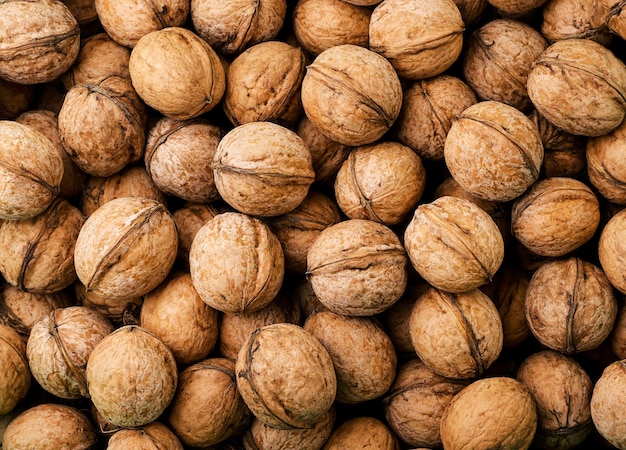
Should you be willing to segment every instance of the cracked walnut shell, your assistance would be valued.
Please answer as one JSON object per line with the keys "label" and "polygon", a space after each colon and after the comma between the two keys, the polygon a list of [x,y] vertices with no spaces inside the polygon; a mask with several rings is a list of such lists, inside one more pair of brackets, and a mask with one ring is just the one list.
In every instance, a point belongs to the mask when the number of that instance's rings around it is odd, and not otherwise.
{"label": "cracked walnut shell", "polygon": [[26,353],[26,344],[18,332],[10,326],[3,323],[0,326],[0,374],[0,416],[10,413],[28,393],[31,383],[31,373],[28,364]]}

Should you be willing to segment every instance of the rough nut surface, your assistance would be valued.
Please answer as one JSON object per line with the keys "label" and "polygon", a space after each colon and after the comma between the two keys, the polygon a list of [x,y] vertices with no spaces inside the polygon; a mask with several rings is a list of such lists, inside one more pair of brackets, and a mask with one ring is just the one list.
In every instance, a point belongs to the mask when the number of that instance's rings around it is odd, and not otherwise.
{"label": "rough nut surface", "polygon": [[622,413],[625,406],[624,397],[615,393],[622,391],[626,386],[626,362],[622,360],[614,362],[606,367],[599,378],[596,382],[593,389],[590,406],[593,423],[600,434],[615,447],[622,448],[626,446],[626,422]]}
{"label": "rough nut surface", "polygon": [[586,151],[587,173],[592,185],[598,190],[601,195],[612,203],[622,205],[626,205],[626,165],[621,151],[626,140],[626,122],[623,123],[606,135],[587,139]]}
{"label": "rough nut surface", "polygon": [[623,269],[626,262],[624,257],[626,250],[626,238],[624,230],[626,229],[626,211],[621,211],[611,218],[602,230],[598,246],[598,254],[601,266],[606,276],[612,285],[623,294],[626,294],[626,274]]}
{"label": "rough nut surface", "polygon": [[400,448],[398,440],[387,426],[380,420],[373,417],[365,416],[350,419],[344,422],[335,429],[323,447],[324,450],[355,450],[365,448],[374,448],[382,450],[397,450]]}
{"label": "rough nut surface", "polygon": [[182,444],[176,435],[166,426],[159,422],[153,422],[138,429],[121,429],[113,434],[109,439],[107,445],[107,450],[125,450],[130,448],[140,450],[157,450],[162,448],[170,450],[183,450]]}
{"label": "rough nut surface", "polygon": [[28,393],[31,383],[31,372],[28,364],[26,352],[26,344],[18,332],[9,325],[2,323],[0,326],[0,362],[1,372],[0,381],[0,415],[4,415],[10,413]]}

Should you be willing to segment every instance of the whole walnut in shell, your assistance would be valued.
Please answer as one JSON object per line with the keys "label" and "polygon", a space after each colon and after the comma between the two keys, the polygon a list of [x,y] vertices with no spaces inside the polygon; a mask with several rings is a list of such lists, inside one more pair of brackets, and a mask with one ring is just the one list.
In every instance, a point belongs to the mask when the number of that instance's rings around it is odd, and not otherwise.
{"label": "whole walnut in shell", "polygon": [[12,411],[27,394],[31,384],[31,374],[28,363],[26,353],[26,345],[22,338],[15,329],[6,324],[0,324],[0,365],[2,376],[0,376],[0,416],[7,414]]}
{"label": "whole walnut in shell", "polygon": [[171,214],[177,226],[179,240],[178,245],[178,259],[188,266],[189,251],[196,234],[202,226],[220,212],[216,207],[210,204],[204,204],[186,203]]}
{"label": "whole walnut in shell", "polygon": [[621,205],[626,205],[626,165],[622,154],[623,146],[626,141],[626,120],[607,135],[587,139],[586,151],[587,171],[590,182],[598,191],[602,196],[611,202]]}
{"label": "whole walnut in shell", "polygon": [[604,45],[610,44],[612,37],[607,25],[608,14],[605,10],[607,2],[591,0],[550,0],[543,6],[543,19],[541,23],[540,30],[544,37],[551,42],[567,39],[592,39]]}
{"label": "whole walnut in shell", "polygon": [[400,448],[398,440],[386,424],[377,418],[366,416],[359,416],[345,421],[334,430],[324,445],[323,450],[354,450],[366,448],[375,448],[381,450],[399,450]]}
{"label": "whole walnut in shell", "polygon": [[467,27],[474,25],[481,17],[486,10],[489,5],[488,0],[453,0],[460,12],[467,29]]}
{"label": "whole walnut in shell", "polygon": [[610,444],[618,448],[624,448],[626,445],[626,422],[622,413],[625,406],[624,397],[616,394],[626,388],[626,363],[623,359],[612,363],[605,368],[593,388],[590,406],[593,423],[595,427],[603,438],[607,440]]}
{"label": "whole walnut in shell", "polygon": [[626,294],[626,274],[623,269],[626,262],[624,256],[626,249],[626,214],[626,210],[622,210],[611,218],[602,230],[599,241],[598,248],[598,253],[599,259],[602,269],[612,286],[622,293]]}
{"label": "whole walnut in shell", "polygon": [[109,450],[125,450],[130,448],[140,450],[158,450],[162,449],[173,450],[183,450],[182,444],[174,432],[160,422],[153,422],[138,429],[121,429],[113,433],[109,438],[106,449]]}

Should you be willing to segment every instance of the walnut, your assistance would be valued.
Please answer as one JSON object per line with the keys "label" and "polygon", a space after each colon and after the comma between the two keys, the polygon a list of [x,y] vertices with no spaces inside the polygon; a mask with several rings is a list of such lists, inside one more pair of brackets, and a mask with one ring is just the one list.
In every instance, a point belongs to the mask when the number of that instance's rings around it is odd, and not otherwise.
{"label": "walnut", "polygon": [[615,447],[620,448],[626,446],[626,423],[621,412],[626,407],[623,396],[615,394],[622,391],[626,385],[626,362],[622,360],[613,362],[605,368],[593,388],[590,406],[593,423],[602,437]]}
{"label": "walnut", "polygon": [[497,9],[500,14],[509,15],[522,15],[533,12],[533,11],[539,9],[548,0],[525,0],[521,2],[514,0],[487,0],[491,5]]}
{"label": "walnut", "polygon": [[626,121],[606,135],[590,138],[587,141],[586,149],[587,171],[590,183],[596,188],[603,197],[613,203],[621,205],[626,205],[626,165],[623,160],[620,150],[623,149],[623,142],[626,142]]}
{"label": "walnut", "polygon": [[137,429],[121,429],[112,434],[107,443],[107,450],[122,450],[132,448],[147,450],[157,450],[164,448],[171,450],[183,450],[182,444],[176,435],[166,426],[159,422],[153,422]]}
{"label": "walnut", "polygon": [[[29,390],[31,383],[31,373],[28,364],[26,353],[26,344],[16,330],[10,326],[5,324],[0,324],[0,364],[2,376],[0,378],[0,416],[7,414],[14,410],[21,400],[25,398]],[[6,442],[2,441],[6,447]]]}
{"label": "walnut", "polygon": [[599,2],[595,0],[549,0],[543,8],[543,18],[540,28],[541,33],[551,42],[567,39],[580,38],[595,40],[604,45],[609,45],[612,39],[611,34],[606,25],[608,17],[603,11],[607,2]]}
{"label": "walnut", "polygon": [[623,270],[625,262],[624,255],[626,240],[624,236],[624,232],[626,225],[626,210],[621,210],[610,219],[601,231],[598,247],[598,254],[601,267],[612,286],[622,293],[626,295],[626,275]]}
{"label": "walnut", "polygon": [[32,85],[27,85],[15,83],[0,78],[0,120],[13,119],[22,113],[28,110],[39,91],[36,91],[36,87]]}
{"label": "walnut", "polygon": [[211,204],[202,204],[186,203],[178,209],[173,212],[172,215],[177,227],[179,239],[178,246],[178,259],[188,267],[189,251],[196,234],[203,225],[221,212]]}
{"label": "walnut", "polygon": [[359,416],[345,421],[334,430],[325,444],[322,450],[355,450],[369,447],[381,450],[399,450],[400,446],[398,440],[388,427],[381,420],[368,416]]}

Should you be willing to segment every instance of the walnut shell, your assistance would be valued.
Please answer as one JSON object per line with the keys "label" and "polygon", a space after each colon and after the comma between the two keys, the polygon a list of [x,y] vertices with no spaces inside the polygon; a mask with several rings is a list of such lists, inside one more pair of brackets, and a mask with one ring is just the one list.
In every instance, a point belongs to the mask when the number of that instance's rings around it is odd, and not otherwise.
{"label": "walnut shell", "polygon": [[[452,400],[444,413],[441,423],[441,435],[444,448],[451,450],[458,450],[464,448],[498,448],[503,450],[526,449],[530,447],[537,428],[537,417],[536,406],[527,388],[515,379],[506,377],[493,377],[475,381],[457,394]],[[481,430],[469,434],[468,430]]]}
{"label": "walnut shell", "polygon": [[360,219],[349,219],[328,227],[321,232],[310,248],[307,257],[307,275],[315,294],[323,305],[335,313],[356,316],[370,316],[384,311],[397,301],[404,292],[407,282],[407,255],[396,234],[386,226],[377,222]]}
{"label": "walnut shell", "polygon": [[157,419],[169,404],[174,396],[177,385],[178,375],[176,364],[173,354],[163,342],[144,328],[132,324],[117,329],[99,342],[92,351],[87,363],[86,378],[90,397],[94,405],[106,420],[117,426],[126,427],[135,427],[145,425]]}
{"label": "walnut shell", "polygon": [[522,15],[533,12],[535,10],[541,7],[548,0],[526,0],[522,1],[512,0],[488,0],[489,4],[497,9],[500,14],[509,15]]}
{"label": "walnut shell", "polygon": [[178,232],[179,239],[178,246],[178,259],[188,267],[189,251],[196,234],[203,225],[218,214],[220,213],[218,209],[209,204],[201,204],[187,203],[172,213]]}
{"label": "walnut shell", "polygon": [[106,450],[123,450],[131,448],[138,450],[158,450],[162,449],[175,450],[183,450],[182,444],[176,435],[166,426],[159,422],[153,422],[138,429],[121,429],[112,434],[108,441]]}
{"label": "walnut shell", "polygon": [[606,135],[587,139],[586,149],[587,173],[588,174],[590,183],[597,189],[602,196],[611,202],[621,205],[626,205],[626,165],[624,162],[622,152],[624,142],[626,142],[626,121]]}
{"label": "walnut shell", "polygon": [[142,296],[149,292],[161,283],[169,272],[176,258],[178,239],[175,223],[164,205],[151,199],[127,197],[112,200],[102,206],[87,219],[77,239],[74,257],[76,272],[80,280],[88,290],[102,297],[117,299]]}
{"label": "walnut shell", "polygon": [[612,39],[611,34],[606,25],[608,19],[607,15],[603,12],[604,6],[602,1],[590,0],[549,0],[543,8],[543,19],[541,23],[540,30],[544,37],[551,42],[567,39],[592,39],[604,45],[609,45]]}
{"label": "walnut shell", "polygon": [[36,87],[32,85],[26,85],[10,82],[1,78],[0,79],[0,120],[13,119],[22,113],[29,109],[39,91],[36,91]]}
{"label": "walnut shell", "polygon": [[209,111],[220,102],[225,90],[225,78],[224,69],[218,56],[208,43],[188,29],[177,27],[169,27],[144,35],[132,50],[129,62],[130,76],[134,87],[145,103],[171,119],[182,120],[191,119]]}
{"label": "walnut shell", "polygon": [[487,8],[489,4],[487,0],[453,0],[460,12],[467,29],[468,28],[473,25],[480,19]]}
{"label": "walnut shell", "polygon": [[463,111],[452,124],[445,141],[444,152],[445,163],[451,174],[463,189],[480,198],[493,201],[509,201],[521,195],[538,177],[543,157],[543,146],[537,128],[523,113],[511,106],[495,101],[485,101],[474,104]]}
{"label": "walnut shell", "polygon": [[615,393],[622,391],[626,386],[626,361],[620,360],[612,363],[605,368],[593,388],[590,406],[593,423],[595,427],[603,438],[607,440],[610,444],[618,448],[623,448],[626,444],[626,422],[622,413],[626,405],[624,401],[624,397]]}
{"label": "walnut shell", "polygon": [[391,127],[399,115],[402,104],[402,91],[400,81],[391,63],[382,56],[368,49],[350,44],[345,44],[330,48],[319,54],[308,67],[302,83],[301,91],[303,108],[308,118],[327,137],[342,144],[355,146],[372,143],[382,137]]}
{"label": "walnut shell", "polygon": [[626,210],[622,210],[611,218],[602,230],[599,241],[598,248],[598,254],[601,267],[612,286],[622,293],[626,294],[626,274],[623,269],[625,263],[624,259],[626,240],[624,233],[626,226]]}
{"label": "walnut shell", "polygon": [[0,416],[7,414],[12,411],[27,394],[31,384],[31,374],[26,355],[26,344],[16,330],[10,326],[5,324],[0,324],[0,364],[2,376],[0,378]]}
{"label": "walnut shell", "polygon": [[565,39],[554,43],[547,48],[536,61],[528,77],[527,88],[529,96],[538,112],[555,125],[572,134],[587,136],[598,136],[606,134],[620,125],[626,114],[626,65],[608,49],[597,42],[587,39]]}
{"label": "walnut shell", "polygon": [[65,4],[60,1],[48,0],[34,2],[26,0],[5,1],[0,4],[0,77],[13,82],[30,85],[53,81],[66,71],[73,63],[79,53],[80,43],[80,29],[77,21]]}
{"label": "walnut shell", "polygon": [[62,0],[64,3],[72,13],[81,27],[81,31],[84,36],[83,28],[87,28],[95,22],[98,22],[97,12],[95,8],[95,0]]}
{"label": "walnut shell", "polygon": [[609,336],[617,315],[617,302],[613,294],[611,285],[600,268],[579,258],[572,257],[562,260],[547,261],[534,272],[527,289],[525,300],[526,316],[530,329],[539,342],[551,349],[568,354],[589,350],[596,348]]}
{"label": "walnut shell", "polygon": [[398,440],[388,427],[380,420],[373,417],[365,416],[360,416],[345,421],[334,430],[325,444],[322,450],[354,450],[366,448],[375,448],[381,450],[399,450],[400,448]]}
{"label": "walnut shell", "polygon": [[314,292],[310,282],[305,276],[296,281],[293,289],[289,292],[292,299],[298,306],[301,313],[301,321],[304,322],[315,310],[321,310],[326,308],[318,299]]}
{"label": "walnut shell", "polygon": [[99,313],[117,327],[125,325],[138,323],[139,314],[144,297],[112,298],[103,297],[95,294],[91,291],[87,291],[85,287],[78,279],[73,286],[73,291],[79,304],[95,311]]}
{"label": "walnut shell", "polygon": [[[624,39],[626,38],[626,10],[625,6],[621,0],[602,0],[600,10],[608,11],[608,17],[606,17],[606,26],[609,31]],[[600,14],[598,15],[602,16],[604,15]]]}
{"label": "walnut shell", "polygon": [[336,377],[331,357],[321,343],[309,332],[294,324],[273,324],[257,329],[249,336],[237,357],[236,366],[237,387],[245,403],[257,419],[270,426],[281,429],[308,428],[314,426],[331,407],[335,399],[337,387]]}

